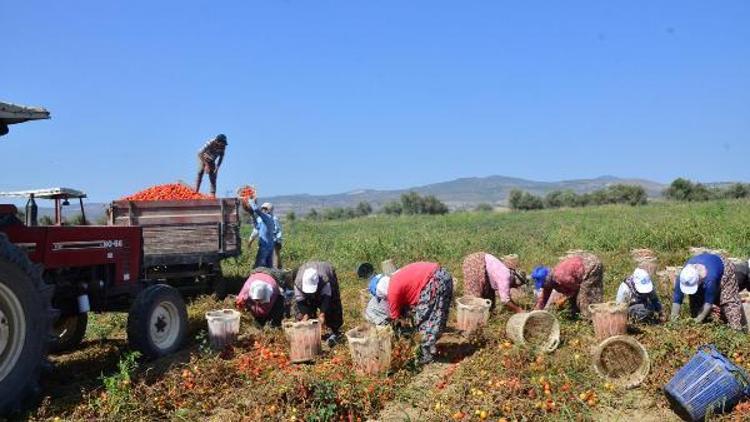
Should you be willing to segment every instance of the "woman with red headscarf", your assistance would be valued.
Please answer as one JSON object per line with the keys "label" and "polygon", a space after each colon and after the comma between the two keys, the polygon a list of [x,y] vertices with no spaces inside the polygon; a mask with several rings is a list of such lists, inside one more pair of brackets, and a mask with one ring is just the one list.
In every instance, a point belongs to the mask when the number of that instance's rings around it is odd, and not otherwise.
{"label": "woman with red headscarf", "polygon": [[581,313],[583,317],[590,318],[589,305],[603,302],[603,266],[599,258],[589,252],[583,252],[566,257],[551,271],[540,271],[539,274],[547,273],[543,280],[539,280],[542,284],[542,291],[537,300],[536,309],[544,309],[553,289],[570,298],[573,314]]}

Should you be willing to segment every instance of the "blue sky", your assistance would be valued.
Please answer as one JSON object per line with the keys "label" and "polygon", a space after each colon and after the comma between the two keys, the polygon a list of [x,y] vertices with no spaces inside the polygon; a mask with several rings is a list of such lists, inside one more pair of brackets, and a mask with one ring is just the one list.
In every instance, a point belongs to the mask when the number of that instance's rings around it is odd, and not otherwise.
{"label": "blue sky", "polygon": [[256,185],[262,195],[341,192],[361,188],[400,188],[467,176],[504,175],[543,180],[593,177],[605,174],[669,181],[680,175],[705,181],[750,180],[750,1],[470,1],[277,1],[195,2],[191,1],[55,2],[0,0],[0,25],[7,43],[0,54],[0,99],[50,108],[53,120],[14,126],[0,141],[0,190],[61,185],[85,189],[93,200],[106,201],[157,183],[194,179],[196,149],[219,131],[229,136],[228,156],[219,178],[220,194],[248,182]]}

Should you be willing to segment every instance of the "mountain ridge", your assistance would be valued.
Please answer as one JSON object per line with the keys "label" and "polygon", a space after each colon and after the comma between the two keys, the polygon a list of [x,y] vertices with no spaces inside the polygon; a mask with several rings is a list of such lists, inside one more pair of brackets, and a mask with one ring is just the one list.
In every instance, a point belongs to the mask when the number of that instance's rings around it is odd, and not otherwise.
{"label": "mountain ridge", "polygon": [[546,181],[536,181],[508,176],[495,175],[483,177],[464,177],[451,180],[401,189],[384,190],[370,189],[356,189],[343,193],[319,195],[309,194],[295,194],[270,196],[262,199],[273,203],[277,213],[282,215],[290,211],[300,214],[305,214],[313,208],[318,209],[337,207],[352,207],[361,201],[367,201],[377,210],[388,202],[399,198],[401,194],[413,191],[423,195],[433,195],[448,205],[451,210],[470,209],[481,203],[489,203],[495,206],[505,206],[511,189],[519,189],[538,195],[544,195],[550,191],[570,189],[577,193],[584,193],[604,188],[613,184],[632,184],[642,186],[651,198],[659,197],[667,185],[646,179],[634,178],[622,178],[608,175],[587,179],[574,179],[550,182]]}

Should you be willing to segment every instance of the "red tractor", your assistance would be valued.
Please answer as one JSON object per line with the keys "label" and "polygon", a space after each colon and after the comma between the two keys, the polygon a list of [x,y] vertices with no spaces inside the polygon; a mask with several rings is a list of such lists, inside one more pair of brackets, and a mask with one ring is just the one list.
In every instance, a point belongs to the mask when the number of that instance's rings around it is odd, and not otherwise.
{"label": "red tractor", "polygon": [[[190,201],[115,201],[107,209],[107,225],[87,225],[83,204],[84,192],[65,188],[6,193],[2,196],[20,196],[28,199],[22,221],[14,204],[0,204],[0,415],[14,412],[37,395],[40,372],[46,365],[47,350],[60,351],[75,347],[84,336],[89,312],[128,312],[127,332],[130,345],[147,357],[154,358],[172,353],[181,346],[187,331],[187,310],[181,293],[187,290],[215,290],[220,297],[225,293],[220,267],[220,259],[240,254],[240,224],[238,200],[234,198]],[[54,200],[55,224],[38,225],[36,200]],[[81,220],[78,225],[66,225],[62,217],[62,210],[73,198],[81,205]]]}

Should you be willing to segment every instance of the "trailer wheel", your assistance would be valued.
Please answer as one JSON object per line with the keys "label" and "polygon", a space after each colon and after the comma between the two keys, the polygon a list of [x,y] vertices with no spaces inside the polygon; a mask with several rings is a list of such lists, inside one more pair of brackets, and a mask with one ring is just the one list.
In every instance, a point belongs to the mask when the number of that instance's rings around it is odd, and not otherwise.
{"label": "trailer wheel", "polygon": [[58,314],[51,307],[53,287],[43,281],[40,270],[32,264],[25,252],[11,243],[4,234],[0,232],[0,415],[9,415],[20,411],[31,403],[38,395],[40,391],[38,384],[41,372],[48,364],[46,359],[50,340],[52,322]]}
{"label": "trailer wheel", "polygon": [[50,345],[50,353],[60,353],[74,349],[79,346],[85,335],[87,327],[88,317],[87,313],[78,314],[60,317],[53,326],[53,332],[56,340]]}
{"label": "trailer wheel", "polygon": [[156,284],[145,289],[138,294],[129,312],[127,332],[130,346],[139,351],[147,358],[152,359],[171,354],[180,348],[186,336],[187,330],[187,310],[184,302],[178,290],[170,286],[162,284]]}

